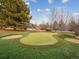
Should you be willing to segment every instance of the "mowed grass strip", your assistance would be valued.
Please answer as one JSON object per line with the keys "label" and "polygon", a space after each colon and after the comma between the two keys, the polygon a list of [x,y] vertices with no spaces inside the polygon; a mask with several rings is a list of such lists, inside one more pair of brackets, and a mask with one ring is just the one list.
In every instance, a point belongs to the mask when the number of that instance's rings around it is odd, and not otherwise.
{"label": "mowed grass strip", "polygon": [[34,46],[43,45],[49,45],[56,44],[58,41],[57,42],[56,38],[53,37],[53,34],[55,33],[43,32],[39,32],[41,33],[38,32],[36,33],[32,33],[25,37],[20,40],[21,43],[28,45],[36,45]]}

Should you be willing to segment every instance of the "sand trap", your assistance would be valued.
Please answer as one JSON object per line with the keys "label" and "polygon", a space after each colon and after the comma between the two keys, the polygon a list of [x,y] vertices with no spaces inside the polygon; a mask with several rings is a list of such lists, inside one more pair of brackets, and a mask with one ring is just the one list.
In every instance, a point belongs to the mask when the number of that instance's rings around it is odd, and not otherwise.
{"label": "sand trap", "polygon": [[23,35],[13,35],[9,36],[3,37],[0,39],[14,39],[23,37]]}
{"label": "sand trap", "polygon": [[78,43],[79,45],[79,40],[72,38],[65,38],[65,40],[75,43]]}

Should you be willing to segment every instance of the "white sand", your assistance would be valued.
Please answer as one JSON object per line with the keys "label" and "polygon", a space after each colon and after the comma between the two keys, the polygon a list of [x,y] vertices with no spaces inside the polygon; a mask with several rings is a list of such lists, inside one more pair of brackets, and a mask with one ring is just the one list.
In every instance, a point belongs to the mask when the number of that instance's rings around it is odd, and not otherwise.
{"label": "white sand", "polygon": [[14,39],[23,37],[23,35],[13,35],[9,36],[3,37],[0,39]]}

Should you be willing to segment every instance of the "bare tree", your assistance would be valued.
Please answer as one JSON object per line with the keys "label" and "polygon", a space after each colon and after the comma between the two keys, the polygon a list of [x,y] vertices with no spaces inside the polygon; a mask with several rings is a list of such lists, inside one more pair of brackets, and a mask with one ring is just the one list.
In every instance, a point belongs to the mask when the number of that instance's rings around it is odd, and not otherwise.
{"label": "bare tree", "polygon": [[[62,31],[66,30],[66,25],[65,22],[66,24],[68,19],[69,21],[70,15],[69,17],[69,12],[66,12],[68,11],[63,8],[54,8],[51,12],[51,23],[52,27],[54,30],[58,30]],[[58,25],[58,23],[59,23],[59,24]],[[56,24],[57,24],[57,25],[56,26]]]}
{"label": "bare tree", "polygon": [[42,24],[39,24],[40,29],[42,30],[51,31],[51,27],[49,23],[48,22],[46,23],[43,22]]}
{"label": "bare tree", "polygon": [[61,19],[59,22],[59,30],[61,31],[65,31],[65,24],[63,20]]}
{"label": "bare tree", "polygon": [[70,20],[70,21],[68,25],[68,30],[70,31],[74,31],[74,30],[76,23],[74,20]]}
{"label": "bare tree", "polygon": [[54,21],[52,27],[53,30],[57,31],[58,29],[58,22],[56,21]]}
{"label": "bare tree", "polygon": [[75,26],[75,27],[74,31],[76,35],[79,35],[79,24],[78,22]]}
{"label": "bare tree", "polygon": [[76,32],[74,33],[77,35],[79,35],[79,20],[77,23],[72,17],[71,21],[70,21],[68,26],[69,30],[70,31]]}

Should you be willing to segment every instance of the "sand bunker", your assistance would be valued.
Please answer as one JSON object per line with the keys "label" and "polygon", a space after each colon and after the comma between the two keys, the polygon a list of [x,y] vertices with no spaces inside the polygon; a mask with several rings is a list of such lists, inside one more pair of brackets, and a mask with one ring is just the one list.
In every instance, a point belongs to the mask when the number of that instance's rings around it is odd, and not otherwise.
{"label": "sand bunker", "polygon": [[9,36],[3,37],[0,39],[14,39],[23,37],[23,35],[13,35]]}
{"label": "sand bunker", "polygon": [[70,38],[65,38],[65,40],[70,42],[77,43],[79,44],[79,40],[78,39]]}

